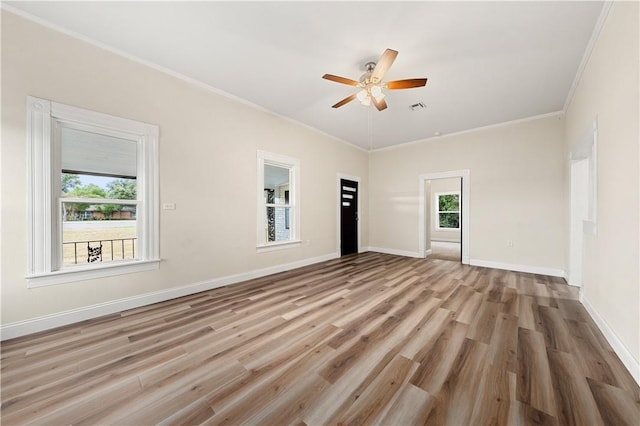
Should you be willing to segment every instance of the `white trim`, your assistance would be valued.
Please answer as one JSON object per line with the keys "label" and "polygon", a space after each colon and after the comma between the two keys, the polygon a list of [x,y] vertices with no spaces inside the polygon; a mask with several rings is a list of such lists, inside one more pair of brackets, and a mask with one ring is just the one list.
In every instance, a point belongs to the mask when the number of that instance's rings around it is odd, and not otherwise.
{"label": "white trim", "polygon": [[26,100],[27,120],[26,138],[27,154],[27,216],[28,235],[27,246],[27,273],[31,274],[42,271],[50,271],[52,267],[52,247],[51,234],[52,220],[51,179],[51,105],[50,101],[28,96]]}
{"label": "white trim", "polygon": [[425,250],[425,257],[427,257],[433,253],[433,251],[430,247],[430,249]]}
{"label": "white trim", "polygon": [[340,256],[341,250],[341,185],[340,180],[343,179],[354,181],[358,183],[358,189],[357,193],[358,197],[358,209],[357,211],[358,219],[357,223],[358,253],[364,252],[361,247],[361,216],[362,198],[360,195],[362,188],[360,177],[346,174],[338,172],[336,175],[337,182],[336,209],[336,251]]}
{"label": "white trim", "polygon": [[[59,204],[60,141],[57,137],[61,125],[80,128],[128,139],[137,142],[137,199],[129,202],[116,201],[125,204],[136,204],[138,209],[136,222],[139,260],[144,261],[159,261],[159,225],[158,142],[159,130],[158,126],[58,103],[27,95],[27,121],[28,177],[28,236],[27,269],[26,273],[29,288],[139,271],[142,263],[115,263],[108,265],[92,265],[93,272],[76,268],[68,269],[63,265],[61,249],[62,234]],[[101,202],[111,202],[106,199]]]}
{"label": "white trim", "polygon": [[640,363],[632,354],[616,334],[588,300],[584,294],[584,291],[580,291],[580,301],[583,305],[617,355],[625,366],[636,382],[640,385]]}
{"label": "white trim", "polygon": [[368,251],[400,256],[416,258],[422,258],[419,252],[414,252],[387,248],[373,247],[368,247]]}
{"label": "white trim", "polygon": [[77,203],[100,204],[117,204],[134,205],[138,205],[140,201],[132,199],[115,199],[99,198],[77,197],[61,197],[59,200],[59,204],[66,203]]}
{"label": "white trim", "polygon": [[573,98],[576,89],[581,79],[587,64],[590,58],[598,38],[603,27],[611,7],[613,5],[613,1],[604,1],[600,14],[596,23],[589,41],[587,45],[573,81],[566,98],[562,111],[566,112]]}
{"label": "white trim", "polygon": [[[261,150],[257,150],[256,155],[257,163],[257,182],[256,199],[257,203],[256,208],[257,215],[256,222],[256,248],[261,251],[268,247],[279,246],[285,244],[293,244],[301,242],[300,228],[300,161],[296,158],[290,157]],[[265,237],[265,222],[264,207],[268,207],[264,200],[264,165],[270,165],[288,169],[289,171],[289,189],[290,199],[288,205],[280,205],[277,207],[289,207],[290,211],[290,215],[289,240],[284,241],[268,242]]]}
{"label": "white trim", "polygon": [[426,224],[425,201],[425,185],[426,181],[438,179],[453,178],[459,177],[462,181],[461,204],[462,213],[461,218],[461,241],[462,245],[461,262],[464,264],[469,264],[470,256],[469,257],[470,249],[470,173],[469,169],[460,170],[430,173],[419,175],[418,214],[418,252],[422,254],[422,257],[426,257],[425,251],[426,247],[426,227],[431,225]]}
{"label": "white trim", "polygon": [[564,115],[564,111],[557,111],[509,121],[487,125],[450,133],[402,143],[390,146],[373,149],[368,152],[374,152],[383,151],[429,142],[435,142],[441,139],[453,136],[458,136],[464,134],[493,129],[511,125],[533,121],[546,118],[562,116]]}
{"label": "white trim", "polygon": [[0,340],[6,340],[98,317],[164,301],[193,294],[236,283],[310,265],[334,259],[339,257],[334,253],[301,260],[286,264],[279,265],[199,282],[183,286],[134,296],[61,312],[27,320],[0,325]]}
{"label": "white trim", "polygon": [[[598,183],[597,174],[598,162],[597,155],[598,117],[596,116],[589,127],[571,147],[569,166],[570,187],[569,248],[568,273],[569,277],[568,282],[575,286],[581,286],[583,281],[584,261],[583,245],[584,235],[597,235],[597,209]],[[586,190],[586,195],[582,192]]]}
{"label": "white trim", "polygon": [[469,265],[512,271],[529,273],[564,278],[565,276],[565,271],[560,269],[516,264],[475,259],[471,259]]}
{"label": "white trim", "polygon": [[257,252],[266,252],[286,249],[295,247],[299,247],[303,242],[300,240],[294,240],[290,241],[281,241],[257,246]]}
{"label": "white trim", "polygon": [[154,260],[141,260],[121,262],[114,262],[93,266],[87,266],[69,267],[61,270],[40,274],[34,274],[26,277],[27,281],[27,288],[36,288],[51,285],[67,283],[120,275],[151,270],[158,269],[159,258]]}

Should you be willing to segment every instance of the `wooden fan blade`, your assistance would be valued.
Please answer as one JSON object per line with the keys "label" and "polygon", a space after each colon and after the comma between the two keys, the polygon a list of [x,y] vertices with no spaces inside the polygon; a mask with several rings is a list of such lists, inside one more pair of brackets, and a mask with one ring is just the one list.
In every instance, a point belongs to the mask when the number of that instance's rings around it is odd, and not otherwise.
{"label": "wooden fan blade", "polygon": [[373,71],[371,77],[371,81],[376,84],[382,80],[384,75],[392,65],[398,53],[396,50],[386,49],[378,61]]}
{"label": "wooden fan blade", "polygon": [[329,74],[325,74],[322,78],[336,82],[352,86],[356,86],[359,82],[354,80],[342,77]]}
{"label": "wooden fan blade", "polygon": [[374,104],[379,111],[381,111],[387,108],[387,104],[384,98],[378,101],[375,97],[372,97],[372,100]]}
{"label": "wooden fan blade", "polygon": [[338,108],[346,104],[346,103],[350,102],[356,98],[357,94],[353,94],[333,105],[332,108]]}
{"label": "wooden fan blade", "polygon": [[420,78],[418,79],[409,79],[392,81],[386,83],[386,88],[390,90],[406,89],[425,86],[428,78]]}

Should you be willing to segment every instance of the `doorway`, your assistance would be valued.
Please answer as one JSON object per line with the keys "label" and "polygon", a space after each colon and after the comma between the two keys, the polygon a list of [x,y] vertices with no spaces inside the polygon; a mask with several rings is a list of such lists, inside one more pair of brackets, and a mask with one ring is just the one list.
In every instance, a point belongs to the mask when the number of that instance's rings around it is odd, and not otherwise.
{"label": "doorway", "polygon": [[[453,217],[457,217],[460,236],[460,250],[459,261],[464,264],[470,264],[469,249],[470,245],[469,216],[470,172],[466,169],[453,171],[424,174],[419,176],[419,222],[418,226],[419,240],[419,252],[422,258],[432,254],[435,247],[431,248],[431,217],[443,213],[443,224],[451,223]],[[457,178],[455,186],[460,190],[443,191],[460,193],[457,199],[458,205],[458,211],[453,210],[447,211],[454,203],[444,204],[445,210],[435,209],[435,198],[432,189],[432,183],[438,180]],[[448,197],[454,199],[456,197]]]}
{"label": "doorway", "polygon": [[569,247],[568,284],[579,287],[583,285],[584,273],[584,242],[588,235],[594,236],[597,232],[597,138],[597,117],[590,126],[584,131],[582,136],[575,142],[571,149],[570,156],[570,212]]}
{"label": "doorway", "polygon": [[454,177],[429,180],[425,186],[425,197],[427,222],[426,235],[427,246],[431,249],[431,254],[427,253],[429,258],[459,262],[462,260],[461,243],[461,205],[462,181],[460,177]]}
{"label": "doorway", "polygon": [[570,210],[571,214],[570,225],[570,251],[569,266],[568,283],[575,286],[582,286],[583,259],[583,243],[584,239],[583,222],[588,219],[588,194],[589,162],[588,158],[571,162],[571,203]]}
{"label": "doorway", "polygon": [[358,222],[359,182],[355,180],[344,178],[339,178],[339,192],[340,198],[339,202],[340,220],[339,219],[340,227],[340,255],[345,256],[351,254],[358,253],[359,243],[359,230]]}

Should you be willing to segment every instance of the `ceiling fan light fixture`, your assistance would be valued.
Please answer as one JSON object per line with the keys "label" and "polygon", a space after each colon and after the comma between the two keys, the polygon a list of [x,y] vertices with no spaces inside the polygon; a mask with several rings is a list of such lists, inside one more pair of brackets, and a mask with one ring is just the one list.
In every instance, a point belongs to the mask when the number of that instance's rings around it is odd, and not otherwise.
{"label": "ceiling fan light fixture", "polygon": [[366,89],[362,89],[357,95],[357,99],[361,102],[365,101],[368,97],[368,94]]}
{"label": "ceiling fan light fixture", "polygon": [[381,87],[378,85],[372,85],[370,89],[371,96],[372,96],[378,101],[382,100],[385,96],[383,92]]}
{"label": "ceiling fan light fixture", "polygon": [[351,95],[331,107],[338,108],[357,98],[363,106],[369,106],[373,103],[379,111],[384,111],[387,107],[384,90],[390,90],[407,89],[425,86],[427,78],[419,78],[399,80],[384,82],[384,76],[393,63],[398,53],[397,51],[387,48],[377,62],[367,62],[365,65],[365,73],[360,77],[359,81],[329,74],[325,74],[322,78],[332,81],[358,88],[358,92]]}

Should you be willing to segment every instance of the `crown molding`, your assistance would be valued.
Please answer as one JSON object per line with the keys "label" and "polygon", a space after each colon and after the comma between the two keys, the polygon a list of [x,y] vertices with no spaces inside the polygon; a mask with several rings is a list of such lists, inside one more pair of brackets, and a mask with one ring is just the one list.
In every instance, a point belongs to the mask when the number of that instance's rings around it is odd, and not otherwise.
{"label": "crown molding", "polygon": [[234,95],[198,80],[190,77],[134,55],[128,53],[91,38],[65,28],[4,3],[0,3],[0,9],[16,15],[47,28],[61,33],[111,53],[175,78],[209,92],[218,95],[267,114],[274,116],[283,120],[314,132],[328,138],[363,152],[369,152],[366,149],[306,124],[268,109],[243,98]]}
{"label": "crown molding", "polygon": [[562,111],[566,112],[573,98],[576,89],[581,79],[587,64],[590,58],[598,38],[610,11],[613,1],[605,1],[591,36],[584,53],[582,59],[570,88],[564,105]]}

